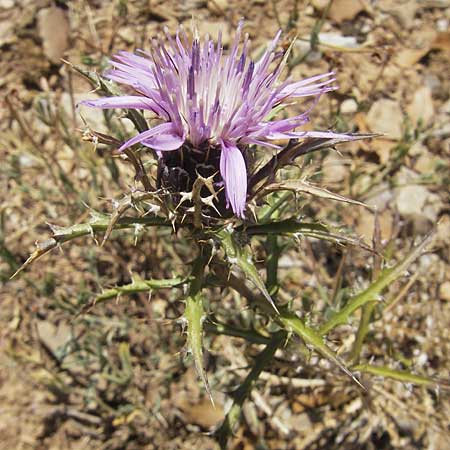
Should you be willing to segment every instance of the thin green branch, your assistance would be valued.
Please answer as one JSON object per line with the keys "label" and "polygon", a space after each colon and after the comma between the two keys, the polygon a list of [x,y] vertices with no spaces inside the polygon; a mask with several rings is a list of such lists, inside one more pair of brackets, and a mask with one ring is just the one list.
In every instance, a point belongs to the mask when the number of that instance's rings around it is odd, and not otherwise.
{"label": "thin green branch", "polygon": [[291,218],[289,219],[259,224],[251,225],[245,228],[243,227],[237,228],[240,230],[245,231],[247,235],[268,235],[272,234],[295,235],[305,236],[317,239],[324,240],[344,245],[357,246],[369,252],[373,252],[373,249],[361,240],[356,238],[335,232],[331,232],[323,225],[319,223],[307,222],[301,222],[295,219]]}
{"label": "thin green branch", "polygon": [[413,248],[403,261],[400,262],[392,268],[384,269],[378,279],[365,290],[359,294],[353,297],[347,302],[346,306],[336,313],[320,328],[319,332],[322,336],[326,334],[338,325],[346,323],[351,315],[358,309],[364,305],[378,300],[383,290],[404,273],[412,262],[421,255],[431,241],[433,234],[429,234],[420,244]]}
{"label": "thin green branch", "polygon": [[339,358],[331,348],[329,348],[323,340],[321,335],[313,329],[309,327],[297,316],[293,313],[284,309],[280,313],[279,320],[283,325],[285,330],[292,332],[299,336],[307,346],[310,346],[323,356],[331,361],[336,365],[358,385],[365,391],[364,387],[354,375],[346,366],[344,362]]}
{"label": "thin green branch", "polygon": [[240,419],[244,402],[255,385],[261,373],[272,360],[276,351],[286,339],[286,334],[283,330],[276,334],[265,348],[255,359],[255,363],[251,370],[248,374],[244,381],[233,394],[233,401],[232,405],[219,429],[215,432],[215,436],[219,443],[222,449],[226,449],[229,438],[231,437]]}
{"label": "thin green branch", "polygon": [[124,294],[129,295],[134,293],[147,292],[160,289],[180,287],[188,281],[186,278],[178,277],[170,279],[146,279],[148,280],[140,279],[133,279],[132,283],[108,289],[96,297],[93,303],[98,303]]}
{"label": "thin green branch", "polygon": [[369,327],[374,309],[375,309],[377,302],[373,301],[365,304],[362,308],[361,316],[355,340],[350,357],[354,364],[358,364],[359,362],[363,344],[366,337],[369,331]]}
{"label": "thin green branch", "polygon": [[267,345],[271,341],[270,337],[263,336],[263,335],[253,330],[247,329],[243,329],[235,327],[215,321],[208,320],[204,324],[204,330],[219,335],[224,335],[234,337],[241,338],[251,343],[258,344],[263,344]]}
{"label": "thin green branch", "polygon": [[334,363],[345,373],[349,376],[360,386],[359,382],[338,357],[333,350],[328,347],[320,335],[316,331],[309,327],[297,316],[285,308],[281,308],[279,314],[275,314],[267,302],[263,299],[261,295],[255,295],[246,285],[241,279],[232,274],[227,275],[226,271],[223,267],[216,264],[214,267],[214,271],[218,278],[222,280],[223,284],[236,290],[252,304],[256,306],[271,317],[277,323],[288,332],[295,333],[305,344],[310,346],[320,354]]}
{"label": "thin green branch", "polygon": [[[64,243],[80,237],[89,235],[93,236],[97,232],[106,232],[110,223],[110,216],[94,213],[90,222],[79,224],[64,228],[55,226],[51,226],[53,234],[50,238],[44,241],[37,241],[35,250],[25,262],[11,277],[12,279],[27,267],[34,261],[58,246]],[[156,217],[121,217],[114,225],[114,229],[120,229],[155,226],[159,226],[172,227],[171,223],[162,218]]]}
{"label": "thin green branch", "polygon": [[[369,331],[370,323],[376,306],[376,302],[369,302],[362,307],[361,317],[353,346],[350,354],[350,358],[353,362],[353,364],[359,364],[364,341]],[[372,241],[372,247],[377,253],[374,259],[372,275],[371,280],[372,282],[379,277],[382,271],[383,259],[381,255],[383,248],[380,222],[378,212],[375,215],[375,223]]]}
{"label": "thin green branch", "polygon": [[387,367],[383,366],[375,366],[368,364],[361,364],[352,367],[352,370],[367,373],[374,375],[392,379],[403,382],[418,385],[433,386],[440,385],[440,382],[434,380],[428,377],[413,374],[409,372],[391,369]]}

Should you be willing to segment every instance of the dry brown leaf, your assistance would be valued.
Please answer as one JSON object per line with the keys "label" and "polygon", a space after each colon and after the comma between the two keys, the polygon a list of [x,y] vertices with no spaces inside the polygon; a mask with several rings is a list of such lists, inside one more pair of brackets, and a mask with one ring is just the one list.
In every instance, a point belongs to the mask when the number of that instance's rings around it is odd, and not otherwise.
{"label": "dry brown leaf", "polygon": [[394,61],[398,66],[406,68],[410,67],[414,65],[420,61],[432,48],[427,46],[426,48],[416,49],[406,48],[399,51],[394,59]]}
{"label": "dry brown leaf", "polygon": [[339,23],[347,20],[351,20],[355,18],[358,14],[366,9],[364,2],[360,0],[334,0],[331,7],[328,15],[330,19],[334,21]]}
{"label": "dry brown leaf", "polygon": [[209,429],[219,424],[224,419],[224,412],[223,407],[219,404],[214,406],[209,399],[205,398],[196,404],[190,403],[186,398],[178,405],[190,423],[195,423],[206,429]]}
{"label": "dry brown leaf", "polygon": [[450,32],[440,32],[442,33],[438,33],[432,45],[433,48],[448,52],[450,52]]}
{"label": "dry brown leaf", "polygon": [[439,293],[439,298],[442,300],[450,301],[450,281],[446,281],[440,286]]}

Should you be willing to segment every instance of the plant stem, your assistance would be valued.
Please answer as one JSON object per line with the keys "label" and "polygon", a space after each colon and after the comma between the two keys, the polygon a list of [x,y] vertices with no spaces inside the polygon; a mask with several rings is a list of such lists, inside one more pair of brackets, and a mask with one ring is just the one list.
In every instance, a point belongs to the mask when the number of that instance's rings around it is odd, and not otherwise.
{"label": "plant stem", "polygon": [[414,260],[420,256],[430,242],[434,232],[423,240],[420,244],[413,248],[407,256],[395,266],[391,268],[383,270],[377,280],[373,283],[365,290],[359,294],[351,298],[343,308],[337,312],[320,328],[319,332],[322,336],[326,334],[338,325],[346,323],[353,312],[364,305],[377,300],[382,291],[403,274]]}
{"label": "plant stem", "polygon": [[[63,228],[52,226],[53,236],[49,239],[37,242],[35,250],[25,262],[11,277],[12,279],[27,267],[34,261],[58,246],[59,245],[82,236],[90,235],[94,236],[94,232],[99,232],[106,231],[110,225],[110,217],[105,215],[96,214],[90,222],[79,224],[69,227]],[[118,229],[133,228],[139,225],[146,226],[164,226],[171,227],[170,223],[163,219],[158,217],[121,217],[115,224],[113,229]]]}
{"label": "plant stem", "polygon": [[245,339],[248,342],[258,344],[267,344],[271,341],[270,337],[263,336],[255,331],[246,329],[242,329],[225,324],[214,321],[209,320],[204,323],[204,330],[219,335],[223,335]]}
{"label": "plant stem", "polygon": [[406,371],[394,370],[387,367],[381,366],[375,366],[367,364],[352,366],[352,370],[357,371],[368,373],[373,375],[385,377],[393,379],[407,383],[412,383],[418,385],[435,385],[440,384],[427,377],[416,375]]}
{"label": "plant stem", "polygon": [[243,404],[245,400],[249,395],[264,368],[272,361],[276,351],[286,339],[286,334],[283,330],[276,334],[265,348],[255,359],[255,363],[251,370],[248,374],[244,381],[233,394],[233,403],[222,424],[215,434],[217,440],[223,450],[227,449],[228,440],[235,430],[241,416]]}
{"label": "plant stem", "polygon": [[187,324],[187,341],[188,347],[192,354],[197,372],[202,381],[209,396],[212,402],[213,401],[207,378],[203,364],[203,348],[202,344],[203,332],[203,322],[205,318],[205,313],[203,303],[203,297],[202,292],[205,268],[209,261],[212,249],[208,246],[200,246],[200,253],[194,263],[190,279],[189,293],[186,299],[186,305],[184,313],[184,318]]}
{"label": "plant stem", "polygon": [[365,338],[368,333],[372,315],[377,302],[376,301],[368,303],[363,306],[360,320],[355,340],[350,357],[355,365],[359,363],[363,343]]}

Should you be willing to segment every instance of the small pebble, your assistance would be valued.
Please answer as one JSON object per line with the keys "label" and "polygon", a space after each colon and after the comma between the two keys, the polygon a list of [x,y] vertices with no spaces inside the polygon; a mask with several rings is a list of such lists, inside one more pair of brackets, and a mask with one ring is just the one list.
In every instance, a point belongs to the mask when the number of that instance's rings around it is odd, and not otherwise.
{"label": "small pebble", "polygon": [[448,30],[449,26],[449,20],[445,18],[440,18],[442,19],[438,19],[436,23],[436,27],[438,32],[445,32]]}
{"label": "small pebble", "polygon": [[350,98],[345,100],[341,103],[340,110],[341,114],[353,114],[357,112],[358,106],[355,100]]}
{"label": "small pebble", "polygon": [[14,7],[15,3],[14,0],[0,0],[0,9],[9,9],[13,7]]}

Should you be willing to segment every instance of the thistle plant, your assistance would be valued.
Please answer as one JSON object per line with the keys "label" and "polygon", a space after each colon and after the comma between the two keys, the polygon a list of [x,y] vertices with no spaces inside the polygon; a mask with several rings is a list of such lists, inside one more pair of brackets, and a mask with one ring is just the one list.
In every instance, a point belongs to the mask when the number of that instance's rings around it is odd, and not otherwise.
{"label": "thistle plant", "polygon": [[[359,376],[365,372],[416,384],[433,385],[435,381],[422,376],[360,361],[361,348],[367,334],[371,315],[384,289],[403,274],[411,262],[421,254],[429,243],[430,237],[414,247],[405,259],[383,268],[382,248],[372,247],[350,235],[341,233],[322,223],[301,216],[292,198],[305,195],[367,208],[362,203],[331,192],[312,183],[291,169],[306,155],[350,141],[373,137],[362,134],[302,130],[320,97],[337,88],[333,71],[298,81],[281,78],[291,50],[277,51],[280,32],[255,62],[250,56],[250,39],[243,35],[241,22],[228,52],[223,49],[220,32],[216,43],[208,37],[201,38],[195,28],[191,39],[181,26],[173,38],[167,29],[164,38],[152,39],[150,51],[120,52],[110,60],[111,69],[101,76],[75,68],[92,83],[102,98],[82,102],[80,108],[122,109],[135,126],[136,134],[125,141],[88,129],[84,139],[109,146],[114,156],[132,164],[136,172],[136,186],[114,202],[114,211],[110,214],[92,211],[91,221],[66,228],[52,227],[52,237],[40,243],[22,268],[54,248],[70,240],[84,236],[103,234],[103,243],[114,230],[133,229],[138,236],[150,227],[165,227],[173,232],[173,239],[184,242],[191,250],[188,271],[169,279],[134,279],[132,283],[105,290],[84,308],[124,294],[182,288],[185,302],[184,314],[180,319],[187,333],[186,348],[208,393],[213,396],[204,365],[204,333],[235,336],[265,347],[257,357],[244,382],[232,395],[232,404],[223,423],[215,432],[223,448],[238,421],[243,404],[259,375],[271,363],[277,349],[294,348],[306,357],[312,352],[329,361],[364,393],[365,387]],[[314,323],[281,294],[283,282],[279,277],[278,260],[289,245],[304,237],[334,242],[342,246],[360,246],[380,260],[378,276],[363,290],[347,299],[343,307],[315,318]],[[229,324],[226,317],[217,318],[208,293],[217,288],[234,291],[248,302],[248,307],[264,317],[263,325],[238,328]],[[348,321],[363,308],[352,355],[339,356],[325,338],[336,328]],[[289,105],[303,101],[304,111],[292,117],[287,116]],[[264,243],[265,253],[262,262],[251,249],[255,242]],[[239,315],[241,311],[229,311],[230,317]]]}

